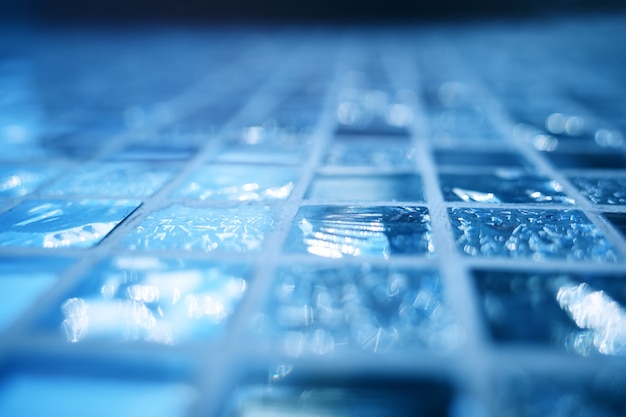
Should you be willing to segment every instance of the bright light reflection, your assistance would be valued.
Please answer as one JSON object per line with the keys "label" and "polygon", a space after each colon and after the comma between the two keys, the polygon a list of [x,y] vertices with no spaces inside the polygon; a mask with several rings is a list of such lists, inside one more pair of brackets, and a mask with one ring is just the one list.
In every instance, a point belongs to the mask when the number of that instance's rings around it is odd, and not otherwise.
{"label": "bright light reflection", "polygon": [[591,330],[592,336],[591,342],[598,352],[608,355],[626,355],[626,311],[603,291],[595,291],[586,283],[562,285],[557,292],[556,298],[561,308],[569,314],[579,328]]}
{"label": "bright light reflection", "polygon": [[469,190],[456,187],[452,189],[454,194],[462,200],[468,202],[496,203],[502,202],[492,193],[485,193],[477,191]]}

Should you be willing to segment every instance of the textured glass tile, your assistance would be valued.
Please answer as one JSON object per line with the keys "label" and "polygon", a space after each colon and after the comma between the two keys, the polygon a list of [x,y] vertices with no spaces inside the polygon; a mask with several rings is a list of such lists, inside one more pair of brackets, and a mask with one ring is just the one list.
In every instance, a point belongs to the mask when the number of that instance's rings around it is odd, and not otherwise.
{"label": "textured glass tile", "polygon": [[424,199],[420,177],[416,175],[406,174],[402,175],[353,176],[341,175],[318,175],[313,181],[306,195],[306,199],[348,201],[348,200],[375,201],[423,201]]}
{"label": "textured glass tile", "polygon": [[581,193],[595,204],[618,205],[626,205],[626,177],[619,178],[595,177],[575,177],[569,179],[578,189]]}
{"label": "textured glass tile", "polygon": [[461,201],[485,203],[549,203],[574,204],[574,200],[566,196],[562,191],[562,187],[558,182],[542,176],[526,174],[518,171],[498,171],[494,174],[481,174],[477,175],[463,174],[440,174],[440,181],[443,194],[446,201]]}
{"label": "textured glass tile", "polygon": [[334,206],[305,206],[300,208],[288,237],[285,250],[289,252],[307,253],[330,258],[340,258],[346,256],[374,256],[387,258],[393,255],[407,255],[411,254],[428,255],[434,251],[431,240],[430,218],[427,209],[422,207],[356,207]]}
{"label": "textured glass tile", "polygon": [[264,146],[245,144],[234,144],[219,152],[215,159],[220,162],[239,163],[281,164],[288,164],[295,165],[301,163],[307,156],[305,147],[301,146],[278,146],[262,145]]}
{"label": "textured glass tile", "polygon": [[603,372],[591,377],[584,375],[551,375],[523,374],[508,378],[498,378],[493,385],[493,394],[501,410],[499,414],[514,417],[543,417],[547,416],[556,417],[613,417],[626,415],[626,382],[622,374],[618,372],[611,373]]}
{"label": "textured glass tile", "polygon": [[176,170],[172,167],[162,165],[134,162],[108,162],[106,163],[93,163],[85,166],[56,182],[43,190],[45,194],[62,196],[71,195],[86,195],[118,197],[138,197],[149,196],[160,189]]}
{"label": "textured glass tile", "polygon": [[73,343],[95,339],[100,340],[145,341],[170,345],[191,339],[212,339],[224,332],[231,316],[247,288],[248,267],[242,264],[234,265],[202,261],[166,259],[150,257],[118,257],[98,265],[62,303],[54,320],[54,328],[62,330],[64,338]]}
{"label": "textured glass tile", "polygon": [[25,246],[49,248],[68,247],[86,248],[96,245],[113,229],[139,206],[142,202],[135,200],[102,200],[91,199],[74,201],[45,200],[27,201],[7,212],[0,215],[0,246]]}
{"label": "textured glass tile", "polygon": [[619,153],[610,153],[602,154],[586,153],[582,154],[549,152],[545,154],[554,165],[559,168],[568,169],[626,169],[626,157]]}
{"label": "textured glass tile", "polygon": [[449,212],[458,249],[470,256],[505,257],[510,258],[530,258],[534,260],[551,259],[564,259],[572,261],[598,261],[613,262],[619,257],[611,244],[580,210],[502,209],[453,208]]}
{"label": "textured glass tile", "polygon": [[604,213],[604,215],[615,228],[626,238],[626,213]]}
{"label": "textured glass tile", "polygon": [[182,416],[186,414],[194,398],[194,390],[189,386],[180,383],[152,381],[135,381],[64,376],[17,374],[4,379],[0,391],[0,416],[18,416],[41,417],[49,416],[132,417],[138,416],[161,417]]}
{"label": "textured glass tile", "polygon": [[169,161],[186,161],[192,158],[197,150],[194,147],[181,145],[166,145],[164,144],[160,146],[156,145],[133,145],[113,154],[108,157],[109,160],[120,161],[144,161],[148,162]]}
{"label": "textured glass tile", "polygon": [[57,168],[25,166],[14,166],[6,165],[0,167],[0,197],[13,197],[25,195],[37,189],[42,184],[50,180],[60,171]]}
{"label": "textured glass tile", "polygon": [[482,310],[493,338],[500,342],[533,343],[545,344],[574,353],[585,356],[593,354],[626,356],[626,276],[559,273],[531,273],[500,271],[476,271],[476,284],[479,290]]}
{"label": "textured glass tile", "polygon": [[256,252],[260,251],[265,235],[273,229],[274,219],[274,213],[267,207],[248,206],[235,208],[196,208],[179,205],[174,205],[152,213],[124,240],[130,249],[140,249],[157,250],[174,249],[190,251],[217,252]]}
{"label": "textured glass tile", "polygon": [[299,384],[269,384],[247,385],[238,388],[229,402],[225,417],[257,417],[261,416],[284,417],[347,417],[352,416],[375,417],[408,417],[419,416],[442,417],[449,416],[448,410],[454,406],[454,392],[450,384],[436,379],[428,380],[411,380],[400,376],[395,380],[389,377],[364,377],[359,375],[346,381],[339,378],[311,381],[297,381]]}
{"label": "textured glass tile", "polygon": [[52,286],[61,271],[69,265],[69,260],[60,258],[37,257],[19,258],[0,258],[0,294],[11,295],[4,297],[0,307],[0,332],[6,329],[21,314],[32,305],[34,301]]}
{"label": "textured glass tile", "polygon": [[496,167],[521,168],[526,165],[525,161],[517,154],[510,152],[483,152],[452,150],[442,150],[434,152],[435,161],[438,166],[443,167],[456,167],[460,166],[477,167]]}
{"label": "textured glass tile", "polygon": [[448,352],[459,345],[459,328],[444,301],[442,285],[436,273],[429,271],[396,268],[361,266],[323,267],[299,266],[281,269],[277,272],[271,298],[267,301],[264,324],[265,330],[287,354],[294,356],[310,354],[322,355],[345,349],[360,349],[376,353],[409,352],[415,349],[431,349],[440,353]]}
{"label": "textured glass tile", "polygon": [[407,143],[400,142],[380,141],[376,142],[372,141],[346,141],[337,141],[330,146],[330,149],[325,159],[324,164],[328,166],[359,167],[371,167],[384,168],[407,169],[415,168],[413,160],[415,150],[411,148]]}
{"label": "textured glass tile", "polygon": [[270,200],[283,200],[289,197],[297,177],[297,172],[295,168],[280,166],[250,165],[211,165],[201,167],[189,178],[173,196],[178,197],[189,197],[204,200],[209,199],[247,201]]}

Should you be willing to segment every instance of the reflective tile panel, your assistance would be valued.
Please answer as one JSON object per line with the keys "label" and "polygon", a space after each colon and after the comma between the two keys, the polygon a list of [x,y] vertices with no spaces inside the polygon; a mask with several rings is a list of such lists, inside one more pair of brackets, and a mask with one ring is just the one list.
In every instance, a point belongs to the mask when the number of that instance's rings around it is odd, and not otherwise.
{"label": "reflective tile panel", "polygon": [[97,244],[142,203],[137,200],[103,200],[90,199],[73,201],[47,200],[33,200],[24,202],[11,210],[0,215],[0,246],[23,246],[49,248],[71,247],[78,248],[88,248]]}
{"label": "reflective tile panel", "polygon": [[615,228],[626,238],[626,213],[604,213],[604,215]]}
{"label": "reflective tile panel", "polygon": [[398,175],[319,175],[315,177],[305,197],[312,200],[352,201],[424,201],[421,179],[419,176],[410,174],[402,174]]}
{"label": "reflective tile panel", "polygon": [[586,197],[595,204],[614,205],[626,205],[626,177],[574,177],[569,179],[579,191]]}
{"label": "reflective tile panel", "polygon": [[623,154],[617,153],[596,154],[590,153],[578,154],[580,153],[562,153],[550,152],[545,154],[551,162],[558,168],[565,169],[596,169],[619,170],[626,169],[626,158]]}
{"label": "reflective tile panel", "polygon": [[174,167],[151,163],[129,162],[102,162],[88,164],[62,178],[43,190],[43,194],[58,196],[68,196],[79,195],[113,197],[147,197],[158,191],[172,176],[176,171]]}
{"label": "reflective tile panel", "polygon": [[548,178],[536,175],[524,174],[518,171],[500,171],[493,174],[476,175],[466,174],[440,174],[440,181],[445,201],[460,201],[486,203],[517,203],[564,204],[573,205],[575,201],[563,193],[561,185],[557,182]]}
{"label": "reflective tile panel", "polygon": [[522,168],[527,164],[520,155],[512,152],[479,152],[468,150],[464,151],[460,150],[447,149],[434,152],[435,161],[438,167],[491,167]]}
{"label": "reflective tile panel", "polygon": [[476,285],[480,294],[480,305],[491,335],[495,341],[519,344],[537,344],[549,346],[582,356],[599,355],[626,356],[626,275],[614,275],[565,273],[541,273],[479,270],[474,272]]}
{"label": "reflective tile panel", "polygon": [[454,396],[455,392],[449,384],[438,380],[413,381],[409,380],[365,377],[357,375],[346,382],[340,379],[325,381],[316,380],[307,384],[251,385],[238,387],[221,416],[226,417],[253,417],[262,416],[285,417],[289,416],[300,417],[349,417],[353,416],[374,417],[407,417],[418,416],[443,417],[456,415],[453,410],[463,408],[458,406]]}
{"label": "reflective tile panel", "polygon": [[11,295],[3,297],[0,307],[0,332],[4,331],[42,295],[55,283],[60,273],[70,265],[71,260],[63,258],[51,258],[47,257],[27,258],[15,257],[11,258],[5,257],[0,257],[0,294]]}
{"label": "reflective tile panel", "polygon": [[164,381],[131,381],[120,379],[97,378],[51,375],[35,375],[18,373],[5,377],[0,386],[0,416],[18,416],[41,417],[51,416],[132,417],[140,416],[153,417],[185,417],[195,395],[194,390],[186,384]]}
{"label": "reflective tile panel", "polygon": [[370,256],[387,258],[398,255],[430,255],[434,250],[431,239],[430,217],[425,207],[394,207],[304,206],[299,210],[286,242],[285,251],[293,253],[306,253],[328,258],[341,258],[345,256]]}
{"label": "reflective tile panel", "polygon": [[297,179],[297,170],[283,166],[253,165],[209,165],[198,168],[173,196],[178,197],[186,197],[203,200],[224,200],[247,201],[272,200],[283,200],[288,198]]}
{"label": "reflective tile panel", "polygon": [[626,415],[626,381],[623,375],[618,372],[604,372],[593,375],[551,375],[523,374],[504,380],[499,379],[493,383],[493,393],[499,406],[499,414],[514,417],[542,417],[546,416],[561,417],[609,417]]}
{"label": "reflective tile panel", "polygon": [[211,252],[260,252],[265,235],[273,229],[274,223],[274,215],[270,207],[250,206],[234,208],[203,208],[180,205],[173,205],[167,208],[153,212],[125,239],[125,245],[131,249],[158,250],[177,250]]}
{"label": "reflective tile panel", "polygon": [[35,190],[41,185],[47,182],[59,173],[59,169],[55,168],[28,166],[16,166],[6,165],[0,167],[0,197],[17,197],[25,195]]}
{"label": "reflective tile panel", "polygon": [[415,155],[415,150],[409,146],[409,143],[404,141],[392,141],[381,139],[377,141],[367,140],[356,141],[344,140],[336,140],[330,146],[324,161],[324,165],[328,166],[345,167],[367,167],[384,168],[407,169],[413,169],[415,163],[413,159]]}
{"label": "reflective tile panel", "polygon": [[242,264],[237,265],[202,261],[147,257],[117,257],[103,262],[82,280],[80,284],[65,297],[55,313],[47,316],[45,322],[62,332],[63,338],[72,343],[78,343],[86,340],[139,341],[171,345],[190,340],[212,340],[223,333],[239,302],[245,293],[248,283],[249,266]]}
{"label": "reflective tile panel", "polygon": [[277,346],[291,356],[332,354],[339,351],[360,350],[381,354],[393,352],[407,353],[423,350],[431,350],[440,354],[448,353],[458,347],[461,337],[459,327],[456,323],[450,310],[444,302],[442,284],[436,272],[426,270],[365,266],[331,267],[312,266],[284,267],[278,270],[266,308],[263,332],[272,338]]}
{"label": "reflective tile panel", "polygon": [[573,210],[505,209],[461,208],[452,208],[448,210],[454,233],[457,246],[460,251],[470,256],[516,258],[529,258],[536,261],[547,259],[560,259],[574,261],[596,261],[613,262],[620,258],[613,246],[596,227],[581,211]]}

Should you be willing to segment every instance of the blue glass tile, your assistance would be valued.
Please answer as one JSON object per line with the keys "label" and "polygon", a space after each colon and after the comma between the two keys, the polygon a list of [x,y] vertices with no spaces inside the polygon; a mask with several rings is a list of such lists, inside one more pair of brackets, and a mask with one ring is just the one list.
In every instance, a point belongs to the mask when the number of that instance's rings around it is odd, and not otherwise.
{"label": "blue glass tile", "polygon": [[545,154],[556,167],[566,169],[597,169],[620,170],[626,169],[626,156],[620,153],[608,153],[604,154],[596,153],[562,153],[550,152]]}
{"label": "blue glass tile", "polygon": [[212,339],[223,333],[247,287],[248,266],[241,264],[235,265],[202,261],[169,259],[149,257],[118,257],[102,263],[83,279],[81,284],[62,303],[54,320],[46,317],[47,322],[54,321],[54,329],[62,329],[64,338],[73,343],[94,339],[101,340],[142,341],[171,345],[191,339]]}
{"label": "blue glass tile", "polygon": [[430,255],[434,250],[431,240],[430,218],[427,209],[422,207],[356,207],[334,206],[305,206],[300,209],[288,236],[285,249],[287,252],[306,253],[329,258],[340,258],[346,256],[372,256],[388,258],[393,255]]}
{"label": "blue glass tile", "polygon": [[424,199],[420,177],[416,175],[405,174],[403,175],[354,176],[342,175],[318,175],[313,181],[306,195],[306,199],[321,200],[348,201],[350,200],[361,201],[423,201]]}
{"label": "blue glass tile", "polygon": [[56,168],[25,166],[6,166],[0,166],[0,197],[13,197],[25,195],[37,189],[39,186],[53,178],[60,171]]}
{"label": "blue glass tile", "polygon": [[493,382],[493,394],[501,410],[499,414],[514,417],[542,417],[546,416],[563,417],[571,416],[582,417],[609,417],[626,415],[626,382],[619,372],[603,372],[598,375],[574,375],[565,373],[561,375],[546,375],[523,373],[514,377],[504,378],[499,378]]}
{"label": "blue glass tile", "polygon": [[405,143],[394,141],[363,141],[353,142],[347,140],[343,141],[337,141],[330,146],[330,149],[325,159],[324,164],[328,166],[351,167],[370,167],[383,168],[410,169],[414,168],[414,159],[415,150]]}
{"label": "blue glass tile", "polygon": [[443,150],[434,152],[435,161],[438,166],[445,167],[457,167],[461,166],[474,167],[495,167],[518,168],[523,168],[527,163],[522,159],[520,155],[510,152],[478,152],[455,150]]}
{"label": "blue glass tile", "polygon": [[249,206],[234,208],[196,208],[179,205],[175,205],[152,213],[125,240],[126,246],[132,249],[160,250],[173,249],[191,251],[216,252],[260,252],[265,235],[273,229],[274,223],[274,215],[270,208],[266,207]]}
{"label": "blue glass tile", "polygon": [[543,344],[583,356],[596,355],[626,355],[626,276],[622,275],[579,274],[573,273],[532,273],[501,271],[475,271],[476,284],[480,293],[481,307],[492,337],[498,342]]}
{"label": "blue glass tile", "polygon": [[612,245],[581,211],[573,210],[553,210],[452,208],[449,212],[458,249],[468,255],[475,256],[515,258],[528,258],[539,261],[545,259],[561,259],[573,261],[598,261],[611,262],[616,261],[619,257]]}
{"label": "blue glass tile", "polygon": [[247,165],[210,165],[201,167],[194,172],[190,179],[186,181],[174,195],[176,197],[189,197],[204,200],[210,199],[217,200],[256,201],[263,200],[283,200],[288,198],[297,179],[297,169],[281,166]]}
{"label": "blue glass tile", "polygon": [[332,417],[360,416],[367,417],[407,417],[418,416],[442,417],[450,415],[448,411],[455,406],[455,393],[450,383],[440,379],[411,379],[400,376],[395,377],[362,375],[358,370],[351,378],[334,377],[334,378],[304,380],[300,378],[293,383],[267,384],[248,384],[238,387],[229,402],[226,415],[232,417],[244,417],[263,416],[284,417],[288,416],[309,417],[323,416]]}
{"label": "blue glass tile", "polygon": [[300,146],[282,146],[239,144],[234,144],[219,152],[215,159],[220,162],[262,164],[286,164],[295,165],[301,163],[306,157],[307,148]]}
{"label": "blue glass tile", "polygon": [[0,258],[0,293],[12,295],[3,298],[0,308],[0,331],[4,330],[40,296],[52,286],[58,277],[59,273],[69,265],[70,261],[63,258],[40,258],[31,257],[27,258]]}
{"label": "blue glass tile", "polygon": [[402,352],[406,353],[419,349],[433,350],[442,353],[458,347],[460,332],[451,312],[444,302],[442,285],[436,273],[422,270],[383,267],[355,266],[333,267],[299,266],[280,269],[277,273],[271,297],[266,306],[265,330],[287,354],[297,356],[309,354],[322,355],[348,349],[364,350],[377,353]]}
{"label": "blue glass tile", "polygon": [[626,213],[603,213],[604,215],[615,228],[626,238]]}
{"label": "blue glass tile", "polygon": [[118,161],[143,161],[147,162],[170,161],[186,161],[192,158],[197,150],[194,147],[181,145],[168,145],[164,144],[160,146],[154,145],[133,145],[113,154],[108,157],[109,160]]}
{"label": "blue glass tile", "polygon": [[90,199],[74,201],[45,200],[27,201],[7,212],[0,215],[0,246],[22,246],[52,248],[68,247],[85,248],[95,246],[142,203],[136,200],[100,200]]}
{"label": "blue glass tile", "polygon": [[562,187],[558,182],[542,176],[526,174],[518,171],[498,171],[494,174],[473,175],[469,174],[440,174],[440,181],[443,194],[446,201],[461,201],[485,203],[538,203],[545,204],[556,203],[572,205],[574,200],[566,196],[562,191]]}
{"label": "blue glass tile", "polygon": [[4,379],[0,392],[0,416],[25,416],[34,417],[55,416],[130,417],[142,416],[151,417],[185,416],[195,396],[194,390],[189,386],[180,383],[151,381],[133,381],[79,377],[44,375],[17,374]]}
{"label": "blue glass tile", "polygon": [[581,193],[595,204],[618,205],[626,205],[626,178],[592,177],[575,177],[569,179],[578,189]]}
{"label": "blue glass tile", "polygon": [[175,173],[175,168],[161,165],[135,162],[109,162],[107,163],[93,163],[85,166],[56,182],[43,190],[45,194],[58,196],[87,195],[110,197],[117,197],[150,196],[161,188],[171,177]]}

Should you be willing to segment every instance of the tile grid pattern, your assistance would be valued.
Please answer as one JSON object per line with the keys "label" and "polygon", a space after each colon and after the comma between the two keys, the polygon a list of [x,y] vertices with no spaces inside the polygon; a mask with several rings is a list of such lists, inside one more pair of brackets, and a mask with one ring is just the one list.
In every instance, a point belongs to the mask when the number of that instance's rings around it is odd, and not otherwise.
{"label": "tile grid pattern", "polygon": [[[495,146],[523,156],[545,176],[556,180],[576,205],[534,202],[522,203],[493,202],[469,196],[469,201],[446,201],[442,191],[435,151],[450,151],[432,138],[437,124],[428,100],[420,98],[429,85],[456,78],[475,89],[477,105],[489,104],[489,80],[478,89],[477,81],[453,70],[430,74],[427,68],[465,68],[462,51],[453,51],[444,43],[422,44],[414,61],[407,52],[416,50],[411,44],[396,43],[391,49],[385,36],[379,37],[377,46],[366,49],[359,46],[364,34],[354,34],[341,45],[332,47],[324,36],[305,40],[295,51],[292,44],[274,46],[290,59],[281,61],[278,69],[273,61],[260,71],[267,82],[250,89],[255,92],[242,108],[194,157],[154,195],[142,199],[143,205],[97,245],[87,250],[57,249],[51,257],[62,255],[79,259],[41,299],[7,331],[0,352],[7,361],[22,349],[36,356],[54,352],[64,358],[77,353],[96,360],[106,348],[95,344],[76,344],[68,354],[66,341],[60,339],[58,333],[44,332],[34,324],[42,313],[50,309],[103,260],[113,256],[144,256],[237,262],[242,261],[255,269],[248,288],[223,340],[183,344],[164,350],[158,345],[121,345],[112,355],[120,360],[141,350],[154,355],[191,356],[195,384],[203,393],[189,414],[210,415],[219,411],[221,400],[228,395],[228,387],[219,382],[234,379],[233,370],[255,357],[268,366],[278,360],[295,362],[307,370],[321,360],[323,367],[345,369],[364,366],[389,373],[404,367],[417,374],[440,367],[490,408],[490,383],[502,370],[513,371],[512,362],[540,371],[547,362],[554,371],[565,369],[585,376],[592,369],[616,366],[614,360],[604,357],[580,358],[549,349],[532,350],[493,344],[480,308],[473,270],[489,269],[538,273],[623,273],[626,254],[626,239],[601,217],[603,212],[625,213],[620,205],[597,205],[587,200],[571,178],[588,175],[587,171],[561,171],[551,157],[521,135],[511,136],[514,118],[493,116],[489,121],[506,141],[495,145],[485,140],[482,146]],[[326,267],[339,269],[362,268],[364,263],[374,267],[438,271],[446,299],[464,330],[462,348],[443,358],[426,350],[418,350],[421,358],[413,358],[413,352],[399,352],[377,365],[370,355],[338,350],[333,356],[289,358],[273,342],[256,344],[257,335],[249,329],[249,319],[269,301],[277,278],[277,270],[297,265],[306,268]],[[254,126],[272,114],[272,100],[277,108],[289,93],[286,81],[308,58],[326,88],[324,101],[311,106],[310,111],[323,115],[312,133],[306,161],[297,167],[299,176],[286,201],[265,200],[241,203],[225,200],[198,201],[188,197],[171,197],[199,167],[209,164],[228,142],[233,129],[239,126]],[[325,259],[299,251],[289,251],[294,230],[299,237],[298,213],[304,206],[315,210],[323,206],[358,206],[383,211],[397,207],[420,207],[428,210],[433,252],[404,255],[393,253],[383,256],[374,242],[372,257],[342,255],[342,259]],[[363,84],[362,90],[417,91],[405,101],[415,116],[407,138],[394,139],[412,150],[411,168],[388,166],[375,168],[323,167],[330,148],[339,143],[348,145],[366,137],[376,120],[357,132],[336,134],[338,98],[345,92],[346,74],[361,75],[348,70],[356,70],[372,78]],[[128,250],[127,238],[154,212],[169,205],[172,200],[196,210],[269,207],[274,216],[273,231],[265,230],[260,249],[256,252],[183,250],[179,242],[163,251]],[[573,230],[572,258],[563,255],[569,246],[548,249],[548,255],[533,259],[518,246],[493,257],[477,255],[476,249],[459,247],[458,224],[453,217],[477,214],[478,221],[489,222],[489,218],[526,211],[532,217],[544,210],[566,224],[571,218],[559,219],[564,210],[576,210],[592,220],[583,230]],[[365,200],[346,200],[337,192],[321,201],[307,193],[320,172],[330,175],[349,173],[355,175],[412,172],[421,178],[424,199],[410,201],[379,200],[375,190],[365,191]],[[0,249],[4,257],[50,256],[50,250],[9,246]],[[203,104],[205,90],[193,87],[177,108],[188,106],[187,114]],[[4,213],[25,201],[47,198],[44,184],[38,191],[9,202]],[[132,132],[122,136],[95,161],[132,141],[142,143]],[[389,136],[381,135],[375,139],[384,149]],[[603,245],[610,247],[610,257],[606,251],[585,252]],[[586,241],[585,232],[596,229],[601,233]],[[470,153],[473,145],[455,144]],[[365,227],[366,232],[380,222],[379,218]],[[163,128],[156,121],[152,135]],[[499,414],[501,404],[495,404],[494,416]],[[473,62],[479,76],[483,67]],[[623,156],[623,147],[611,151]],[[339,56],[337,66],[329,56]],[[61,197],[73,202],[81,197]],[[434,56],[438,61],[423,64]],[[43,343],[34,347],[33,339]],[[509,254],[522,253],[519,259]],[[327,83],[330,73],[335,81]],[[386,78],[396,83],[388,86]],[[254,136],[244,140],[254,143]],[[368,65],[384,68],[372,70]],[[582,241],[582,250],[575,246]],[[529,253],[539,252],[531,247]]]}

